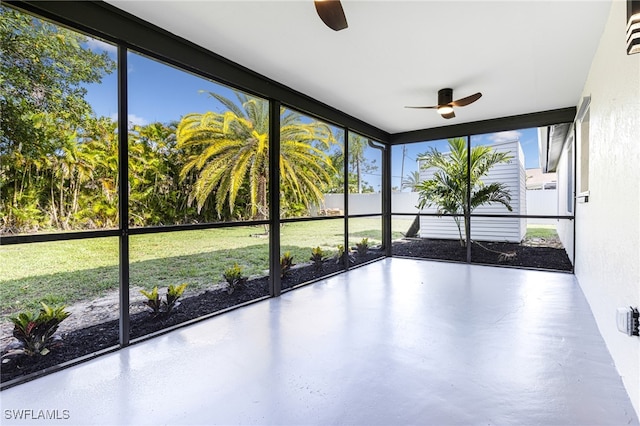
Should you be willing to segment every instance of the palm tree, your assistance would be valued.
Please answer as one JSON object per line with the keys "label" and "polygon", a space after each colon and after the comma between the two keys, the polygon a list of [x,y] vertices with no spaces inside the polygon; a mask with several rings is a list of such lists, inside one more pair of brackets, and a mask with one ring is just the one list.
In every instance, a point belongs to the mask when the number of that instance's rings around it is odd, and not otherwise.
{"label": "palm tree", "polygon": [[[267,195],[269,153],[269,106],[266,101],[236,93],[240,105],[218,94],[208,93],[226,107],[227,111],[221,113],[211,112],[186,114],[177,127],[178,148],[191,152],[180,174],[182,181],[194,172],[197,176],[188,202],[196,201],[199,212],[212,195],[218,216],[222,217],[226,206],[230,214],[234,213],[238,195],[244,191],[248,192],[248,211],[251,218],[266,219],[268,210]],[[300,202],[306,207],[323,200],[322,188],[329,184],[335,172],[329,157],[320,147],[328,147],[336,141],[328,125],[316,121],[305,123],[300,115],[282,108],[281,112],[280,147],[279,165],[281,178],[281,193],[284,198],[283,205]]]}
{"label": "palm tree", "polygon": [[[465,138],[457,138],[448,140],[450,153],[444,154],[432,148],[430,152],[421,156],[423,169],[432,168],[436,169],[432,178],[419,183],[416,187],[419,193],[419,201],[418,208],[430,207],[436,205],[438,214],[463,214],[465,235],[470,236],[469,214],[476,208],[482,205],[496,202],[504,205],[508,210],[512,212],[510,193],[505,184],[497,182],[486,184],[480,180],[497,164],[507,162],[512,158],[506,153],[495,152],[490,146],[476,146],[471,149],[469,174],[471,188],[469,200],[467,196],[468,191],[467,178],[467,150]],[[466,245],[466,240],[463,236],[459,216],[454,216],[454,220],[458,228],[461,245]]]}
{"label": "palm tree", "polygon": [[412,171],[407,177],[402,179],[401,188],[402,189],[410,189],[413,193],[416,189],[416,188],[420,182],[420,176],[418,171]]}

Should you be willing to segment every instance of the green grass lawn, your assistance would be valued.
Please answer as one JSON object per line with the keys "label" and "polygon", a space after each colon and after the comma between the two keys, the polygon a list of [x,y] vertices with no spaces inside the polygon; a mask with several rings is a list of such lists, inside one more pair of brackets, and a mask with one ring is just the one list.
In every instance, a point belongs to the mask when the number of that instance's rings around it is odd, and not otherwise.
{"label": "green grass lawn", "polygon": [[[3,317],[21,310],[38,308],[40,300],[50,304],[71,304],[79,300],[90,300],[118,287],[118,238],[112,237],[81,240],[61,241],[4,246],[0,247],[0,312]],[[263,276],[268,274],[268,238],[260,235],[264,231],[262,227],[235,227],[231,228],[138,235],[130,237],[130,285],[149,289],[155,286],[164,287],[170,284],[188,283],[190,290],[202,289],[224,281],[222,273],[236,262],[242,266],[246,275]],[[303,263],[309,260],[311,248],[319,246],[329,254],[334,254],[338,244],[343,244],[344,222],[340,219],[298,223],[289,223],[281,227],[281,252],[290,251],[294,258],[294,263]],[[352,247],[363,238],[368,238],[371,245],[381,244],[381,218],[357,218],[349,221],[349,243]],[[536,225],[528,227],[527,237],[550,238],[557,236],[554,225]],[[412,223],[413,217],[396,217],[392,222],[392,239],[400,238]]]}
{"label": "green grass lawn", "polygon": [[558,238],[558,235],[556,231],[556,225],[527,225],[527,232],[525,238],[538,238],[549,239]]}
{"label": "green grass lawn", "polygon": [[[36,309],[40,302],[69,305],[79,300],[90,300],[118,287],[118,238],[112,237],[92,239],[35,243],[0,247],[0,311],[3,316],[25,309]],[[222,273],[236,262],[243,267],[246,275],[263,276],[268,274],[268,238],[259,235],[264,231],[262,227],[235,227],[231,228],[139,235],[130,237],[130,285],[149,289],[156,285],[162,287],[172,284],[188,283],[190,290],[205,288],[224,281]],[[289,223],[281,227],[281,252],[290,251],[294,258],[294,263],[308,262],[313,247],[319,246],[328,253],[336,253],[337,245],[343,243],[344,221],[338,219],[299,223]],[[369,238],[371,246],[381,242],[381,219],[359,218],[350,220],[350,246],[364,238]]]}

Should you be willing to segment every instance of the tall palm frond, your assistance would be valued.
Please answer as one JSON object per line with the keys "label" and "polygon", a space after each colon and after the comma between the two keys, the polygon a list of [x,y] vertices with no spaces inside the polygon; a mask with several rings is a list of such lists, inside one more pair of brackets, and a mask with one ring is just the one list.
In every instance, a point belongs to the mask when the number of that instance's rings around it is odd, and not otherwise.
{"label": "tall palm frond", "polygon": [[[180,177],[183,181],[190,175],[197,176],[188,202],[196,202],[199,212],[212,196],[216,211],[221,218],[226,208],[232,214],[237,204],[237,198],[244,188],[248,189],[249,216],[260,219],[266,218],[267,204],[267,182],[269,171],[269,109],[268,102],[239,93],[237,98],[240,105],[216,93],[208,93],[225,107],[227,111],[188,114],[183,117],[177,128],[178,147],[192,152],[181,171]],[[322,187],[329,183],[335,171],[327,154],[314,144],[327,147],[336,142],[328,125],[318,122],[304,123],[299,114],[282,109],[281,113],[280,148],[279,162],[281,178],[281,187],[285,189],[284,193],[294,201],[309,206],[322,200]]]}
{"label": "tall palm frond", "polygon": [[411,189],[411,191],[415,191],[415,190],[421,179],[420,180],[420,175],[418,171],[412,171],[407,177],[402,179],[401,185],[401,189]]}
{"label": "tall palm frond", "polygon": [[[428,153],[421,156],[423,169],[432,168],[436,169],[431,179],[419,183],[416,187],[419,193],[418,209],[435,206],[438,214],[464,215],[465,234],[469,233],[470,227],[468,216],[474,209],[484,204],[499,203],[505,206],[508,210],[512,212],[510,192],[505,184],[497,182],[486,184],[481,180],[496,164],[508,162],[511,158],[508,153],[495,152],[490,146],[478,146],[472,147],[469,156],[470,169],[467,163],[467,148],[465,139],[461,138],[448,140],[450,151],[446,155],[432,148]],[[462,246],[466,243],[461,228],[459,216],[454,216],[454,220],[458,229]],[[469,191],[471,196],[468,200]],[[470,181],[470,192],[468,185]]]}

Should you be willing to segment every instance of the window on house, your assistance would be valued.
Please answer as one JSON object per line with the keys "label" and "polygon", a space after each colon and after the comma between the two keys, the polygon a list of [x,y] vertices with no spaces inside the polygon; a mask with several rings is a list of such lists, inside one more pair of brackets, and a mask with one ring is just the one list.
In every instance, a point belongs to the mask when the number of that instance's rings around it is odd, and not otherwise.
{"label": "window on house", "polygon": [[572,140],[566,154],[567,156],[567,182],[566,191],[567,213],[573,213],[574,195],[574,180],[575,166],[574,149],[573,142]]}
{"label": "window on house", "polygon": [[579,137],[580,141],[580,153],[579,168],[580,166],[579,183],[580,193],[586,193],[589,189],[589,120],[590,116],[588,108],[580,122],[580,133]]}

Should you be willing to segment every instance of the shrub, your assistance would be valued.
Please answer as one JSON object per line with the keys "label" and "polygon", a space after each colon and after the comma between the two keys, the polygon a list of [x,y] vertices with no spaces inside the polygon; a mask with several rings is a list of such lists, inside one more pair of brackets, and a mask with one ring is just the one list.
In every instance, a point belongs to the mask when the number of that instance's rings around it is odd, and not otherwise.
{"label": "shrub", "polygon": [[159,287],[155,286],[150,293],[144,290],[140,290],[141,294],[142,294],[148,299],[143,303],[150,308],[155,315],[159,314],[162,305],[160,299],[158,292],[158,288]]}
{"label": "shrub", "polygon": [[312,247],[310,260],[312,261],[314,266],[319,269],[321,267],[323,262],[326,258],[326,254],[319,246],[315,248],[313,248]]}
{"label": "shrub", "polygon": [[280,274],[281,278],[284,278],[290,272],[291,268],[295,265],[293,262],[293,256],[289,253],[291,252],[287,251],[281,256],[280,261]]}
{"label": "shrub", "polygon": [[357,255],[362,256],[366,255],[368,250],[369,246],[368,238],[364,238],[358,243],[356,243]]}
{"label": "shrub", "polygon": [[150,292],[143,290],[139,291],[148,299],[143,303],[150,308],[155,316],[159,315],[163,310],[166,315],[171,313],[175,307],[179,305],[178,299],[182,296],[188,284],[185,283],[178,286],[170,285],[165,296],[165,300],[161,301],[158,291],[158,287],[156,285]]}
{"label": "shrub", "polygon": [[243,276],[242,267],[235,263],[234,262],[234,266],[226,269],[223,275],[228,284],[227,289],[228,294],[232,294],[238,287],[245,284],[247,280],[247,277]]}
{"label": "shrub", "polygon": [[163,303],[165,310],[167,314],[171,313],[173,309],[179,305],[178,299],[182,296],[188,284],[184,283],[178,286],[169,285],[165,299],[167,299]]}
{"label": "shrub", "polygon": [[349,262],[354,264],[355,260],[353,256],[349,251],[345,251],[345,246],[341,244],[337,246],[336,263],[344,262],[345,260]]}
{"label": "shrub", "polygon": [[14,325],[13,336],[19,340],[25,347],[20,351],[30,356],[35,355],[45,355],[50,352],[49,347],[53,339],[54,334],[57,330],[61,322],[71,314],[65,310],[65,306],[51,308],[41,301],[42,308],[37,315],[31,312],[24,312],[10,318]]}

